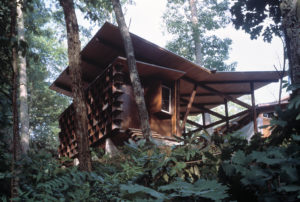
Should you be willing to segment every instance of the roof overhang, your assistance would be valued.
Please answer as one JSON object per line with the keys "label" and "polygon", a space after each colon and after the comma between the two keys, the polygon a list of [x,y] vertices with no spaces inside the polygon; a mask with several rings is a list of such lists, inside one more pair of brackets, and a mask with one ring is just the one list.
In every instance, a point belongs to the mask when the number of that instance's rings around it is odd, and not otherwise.
{"label": "roof overhang", "polygon": [[[131,34],[139,74],[143,76],[160,76],[166,79],[175,80],[182,78],[180,84],[180,96],[188,98],[193,90],[195,84],[199,85],[198,86],[194,103],[208,108],[212,108],[224,103],[224,98],[213,93],[202,87],[204,85],[231,96],[237,98],[243,95],[250,94],[250,84],[253,83],[254,90],[258,89],[272,82],[276,82],[283,76],[282,72],[270,71],[242,72],[218,72],[214,73],[202,67],[150,42],[136,35]],[[83,76],[84,86],[88,87],[98,75],[100,75],[106,67],[113,63],[116,58],[121,61],[126,62],[123,42],[118,27],[109,23],[105,23],[81,52],[82,65],[81,65]],[[49,88],[71,97],[71,80],[69,74],[69,67],[67,67],[52,84]],[[198,108],[192,107],[191,113],[197,114],[203,112]],[[186,104],[181,101],[181,111],[184,113]]]}

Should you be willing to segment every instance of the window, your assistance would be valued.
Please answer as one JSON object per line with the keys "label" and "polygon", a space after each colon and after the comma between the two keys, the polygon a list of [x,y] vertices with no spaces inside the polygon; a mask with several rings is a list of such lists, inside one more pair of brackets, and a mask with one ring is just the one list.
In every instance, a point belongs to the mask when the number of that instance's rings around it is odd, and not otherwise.
{"label": "window", "polygon": [[171,89],[166,86],[162,85],[162,101],[161,110],[164,112],[171,113]]}

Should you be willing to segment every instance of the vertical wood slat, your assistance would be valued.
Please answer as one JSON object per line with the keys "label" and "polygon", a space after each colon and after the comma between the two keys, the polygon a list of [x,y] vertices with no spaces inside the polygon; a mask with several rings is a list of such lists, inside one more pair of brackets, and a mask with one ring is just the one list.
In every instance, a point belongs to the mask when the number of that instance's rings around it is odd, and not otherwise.
{"label": "vertical wood slat", "polygon": [[250,84],[251,95],[252,109],[253,122],[254,128],[254,132],[256,133],[258,132],[257,123],[257,115],[255,101],[254,85],[254,84],[252,81]]}
{"label": "vertical wood slat", "polygon": [[184,130],[187,118],[192,107],[193,102],[196,94],[197,86],[196,84],[195,84],[189,100],[189,104],[188,102],[186,113],[185,113],[181,127],[182,132]]}

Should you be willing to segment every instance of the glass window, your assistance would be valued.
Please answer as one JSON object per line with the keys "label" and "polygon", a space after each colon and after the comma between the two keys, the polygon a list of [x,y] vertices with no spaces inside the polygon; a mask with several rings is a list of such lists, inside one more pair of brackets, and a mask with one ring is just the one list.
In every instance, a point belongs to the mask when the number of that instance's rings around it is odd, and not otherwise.
{"label": "glass window", "polygon": [[162,105],[161,107],[162,111],[166,112],[171,113],[171,89],[165,86],[162,86]]}

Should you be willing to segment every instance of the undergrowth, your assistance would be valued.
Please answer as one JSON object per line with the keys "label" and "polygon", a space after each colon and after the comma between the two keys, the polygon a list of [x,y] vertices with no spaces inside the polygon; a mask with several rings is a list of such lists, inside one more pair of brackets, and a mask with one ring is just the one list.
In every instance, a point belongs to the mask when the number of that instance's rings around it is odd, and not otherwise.
{"label": "undergrowth", "polygon": [[[73,166],[69,167],[63,166],[62,161],[68,161],[68,159],[56,159],[52,154],[42,150],[32,152],[16,165],[21,171],[18,176],[20,184],[19,195],[14,201],[295,201],[300,200],[300,120],[300,98],[296,97],[291,101],[286,110],[277,109],[277,115],[272,122],[273,131],[271,136],[264,139],[258,134],[253,137],[250,143],[235,134],[229,134],[225,136],[214,136],[210,137],[204,134],[195,134],[189,137],[177,137],[181,144],[171,147],[147,147],[144,141],[134,142],[129,141],[124,147],[120,148],[120,153],[112,159],[97,150],[92,151],[93,157],[93,172],[88,173],[78,171],[77,167]],[[1,170],[0,180],[8,186],[11,178],[11,172]],[[1,164],[9,166],[7,153],[1,151]],[[4,190],[1,197],[2,201],[9,200],[9,192]]]}

